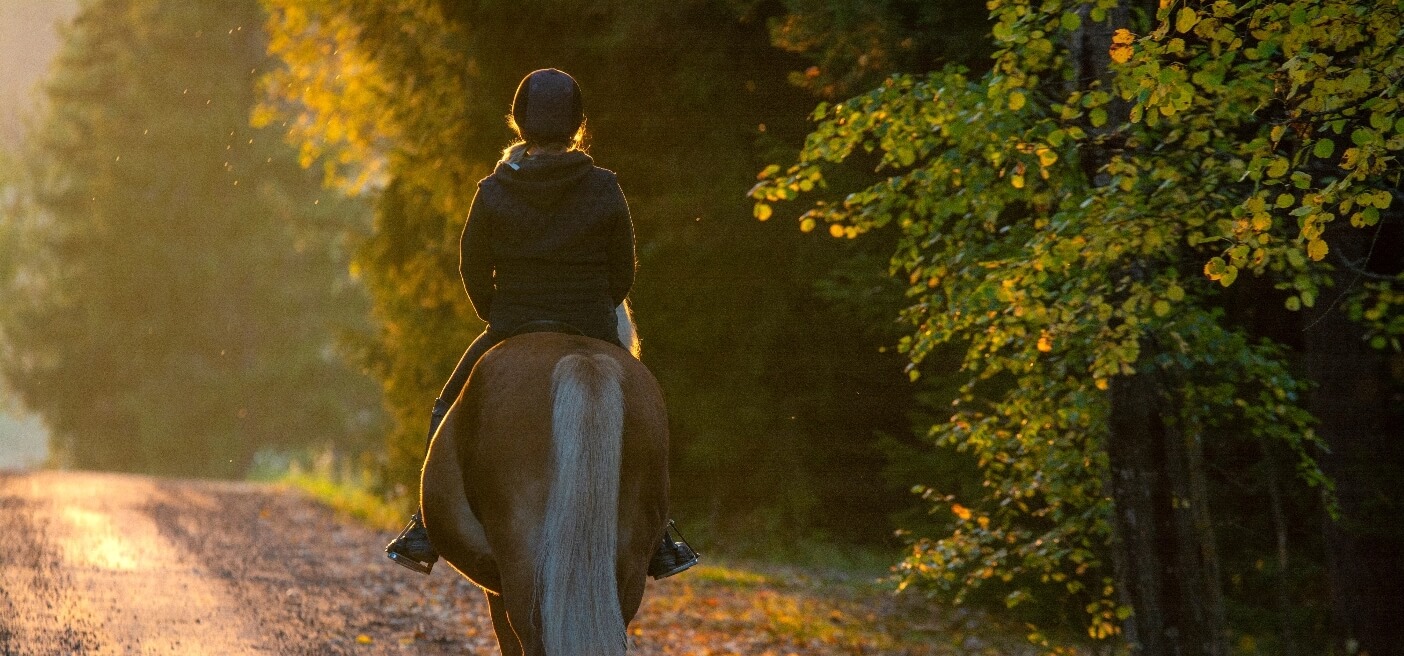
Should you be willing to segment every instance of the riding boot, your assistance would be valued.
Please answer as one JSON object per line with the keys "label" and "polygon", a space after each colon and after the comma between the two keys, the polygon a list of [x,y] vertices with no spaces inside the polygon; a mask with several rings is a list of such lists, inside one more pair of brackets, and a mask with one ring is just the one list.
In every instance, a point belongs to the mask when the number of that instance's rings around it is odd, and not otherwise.
{"label": "riding boot", "polygon": [[[396,563],[414,571],[428,575],[439,556],[431,544],[420,514],[416,512],[397,538],[386,546],[387,556]],[[432,439],[449,407],[449,403],[441,398],[436,400],[431,415],[430,427],[426,441],[426,456],[428,444]]]}
{"label": "riding boot", "polygon": [[[654,553],[650,561],[647,573],[655,579],[662,579],[679,573],[697,564],[699,560],[699,554],[689,546],[680,533],[678,533],[674,522],[670,519],[660,544]],[[679,534],[676,541],[670,536],[670,532]]]}

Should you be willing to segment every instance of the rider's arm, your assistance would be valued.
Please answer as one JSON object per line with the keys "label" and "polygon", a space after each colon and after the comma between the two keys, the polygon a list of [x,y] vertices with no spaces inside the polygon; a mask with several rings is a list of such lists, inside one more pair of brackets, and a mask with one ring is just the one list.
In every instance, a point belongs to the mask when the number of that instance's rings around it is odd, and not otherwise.
{"label": "rider's arm", "polygon": [[635,251],[635,236],[627,202],[616,181],[614,188],[617,198],[613,218],[614,222],[608,254],[609,278],[609,286],[612,299],[615,305],[622,303],[628,295],[634,281],[636,264]]}
{"label": "rider's arm", "polygon": [[489,214],[478,201],[481,191],[480,185],[479,194],[474,197],[462,235],[460,245],[460,273],[463,283],[477,316],[484,322],[488,322],[494,293],[493,276],[494,267],[489,240],[490,227],[489,222]]}

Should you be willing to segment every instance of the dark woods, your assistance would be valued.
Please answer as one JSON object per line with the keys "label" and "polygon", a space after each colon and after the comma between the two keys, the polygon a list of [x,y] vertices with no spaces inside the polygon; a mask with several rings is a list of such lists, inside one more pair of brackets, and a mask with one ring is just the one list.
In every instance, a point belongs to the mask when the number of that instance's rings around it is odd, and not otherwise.
{"label": "dark woods", "polygon": [[[1400,273],[1404,242],[1399,200],[1382,210],[1377,230],[1330,225],[1331,269],[1313,307],[1288,312],[1275,286],[1248,274],[1226,289],[1205,277],[1205,251],[1178,234],[1176,245],[1116,264],[1117,276],[1172,277],[1199,317],[1225,331],[1182,358],[1174,329],[1140,344],[1128,367],[1075,395],[1044,398],[1009,368],[966,384],[980,364],[962,358],[974,332],[946,340],[914,366],[898,342],[938,323],[919,320],[942,287],[936,267],[960,271],[977,257],[1015,261],[1069,192],[1151,198],[1156,191],[1113,187],[1104,166],[1129,152],[1130,101],[1072,110],[1054,106],[1069,93],[1107,88],[1114,30],[1154,31],[1156,2],[1054,2],[1046,41],[1058,60],[1014,59],[1041,75],[1013,97],[1003,85],[1029,71],[990,69],[997,49],[990,12],[1019,2],[806,0],[562,3],[250,0],[208,6],[164,0],[96,0],[85,5],[49,81],[50,108],[31,141],[33,170],[9,175],[32,191],[3,227],[41,246],[8,267],[0,318],[6,379],[54,430],[57,450],[74,466],[203,475],[242,476],[259,448],[334,444],[378,462],[390,493],[416,487],[430,405],[478,325],[457,278],[457,239],[473,188],[511,138],[504,117],[520,76],[542,66],[567,69],[583,86],[591,156],[618,174],[637,226],[640,267],[634,297],[646,362],[662,384],[671,413],[673,513],[704,550],[832,565],[857,552],[905,562],[906,583],[948,597],[967,578],[981,583],[959,595],[1036,625],[1056,643],[1132,639],[1140,653],[1388,653],[1398,649],[1404,530],[1400,528],[1404,363],[1344,298],[1353,288]],[[800,207],[756,207],[747,196],[759,173],[806,150],[837,148],[845,127],[805,140],[838,101],[897,95],[893,73],[923,74],[963,66],[973,103],[994,100],[965,115],[987,133],[1020,125],[1002,107],[1076,123],[1092,136],[1056,154],[1024,152],[1017,186],[1055,190],[1010,200],[1012,176],[1001,173],[977,192],[1002,211],[912,240],[903,232],[920,213],[954,197],[929,180],[872,201],[882,211],[922,198],[890,223],[845,233],[845,222],[791,224]],[[873,141],[823,165],[825,184],[802,189],[841,212],[847,193],[917,170],[966,146],[951,143],[875,172],[887,149],[878,132],[917,125],[912,142],[938,131],[921,111],[855,115],[847,125],[874,125]],[[952,439],[967,413],[1014,397],[1062,413],[1087,396],[1100,421],[1075,437],[1085,452],[1072,462],[995,417],[985,445]],[[1308,487],[1292,442],[1259,436],[1235,400],[1185,392],[1258,386],[1283,390],[1281,432],[1310,424],[1325,448],[1308,447],[1335,488]],[[990,533],[989,518],[1075,487],[1081,507],[1015,518],[999,568],[971,552],[941,552],[939,567],[917,540]],[[1047,484],[1001,506],[983,503],[1012,470]],[[1061,532],[1074,544],[1017,552],[1014,536]],[[1250,118],[1214,139],[1250,141],[1264,124]],[[964,263],[940,250],[951,234],[968,236]],[[1029,334],[1029,360],[1066,347]],[[967,185],[979,185],[975,155],[958,166]],[[1240,380],[1262,370],[1302,384]],[[1239,366],[1267,352],[1280,368]],[[1148,321],[1174,321],[1147,304],[1138,311]],[[1063,298],[1091,284],[1071,274]],[[1201,94],[1235,82],[1199,79]],[[1054,383],[1088,376],[1080,364]],[[1039,160],[1059,177],[1038,181]]]}

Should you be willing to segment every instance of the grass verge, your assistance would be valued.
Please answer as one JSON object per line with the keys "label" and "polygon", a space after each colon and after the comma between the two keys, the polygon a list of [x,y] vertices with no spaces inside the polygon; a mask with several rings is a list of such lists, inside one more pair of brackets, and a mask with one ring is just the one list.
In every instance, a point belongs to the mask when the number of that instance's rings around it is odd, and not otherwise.
{"label": "grass verge", "polygon": [[260,453],[256,460],[251,479],[285,486],[296,489],[347,517],[369,527],[382,530],[396,530],[402,527],[413,511],[414,501],[411,495],[401,493],[396,495],[384,493],[380,477],[373,467],[364,464],[357,466],[347,459],[339,458],[329,450],[317,453],[298,456],[279,453]]}

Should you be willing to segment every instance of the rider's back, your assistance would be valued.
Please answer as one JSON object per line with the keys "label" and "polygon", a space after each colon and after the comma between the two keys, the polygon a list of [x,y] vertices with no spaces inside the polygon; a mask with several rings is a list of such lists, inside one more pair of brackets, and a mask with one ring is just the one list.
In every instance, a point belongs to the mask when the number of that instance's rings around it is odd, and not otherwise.
{"label": "rider's back", "polygon": [[525,322],[550,319],[570,323],[592,336],[611,340],[615,332],[614,308],[622,302],[632,284],[634,269],[633,234],[627,206],[613,173],[593,165],[589,156],[577,151],[523,158],[515,163],[500,163],[494,173],[481,181],[464,233],[460,265],[465,285],[480,317],[499,330],[509,330]]}

